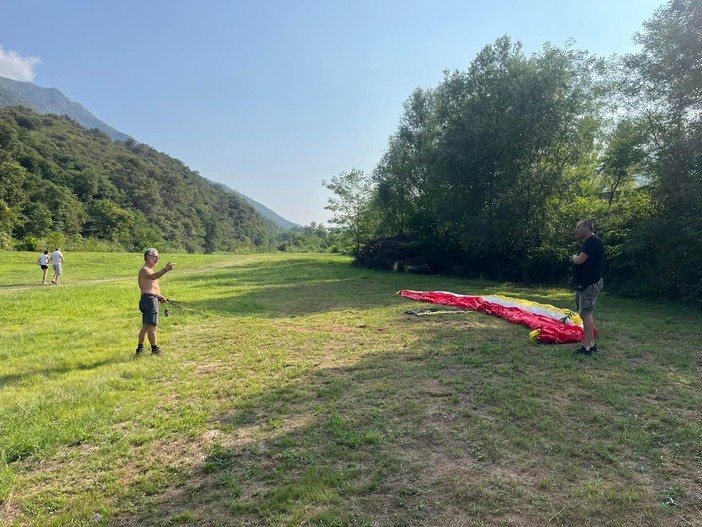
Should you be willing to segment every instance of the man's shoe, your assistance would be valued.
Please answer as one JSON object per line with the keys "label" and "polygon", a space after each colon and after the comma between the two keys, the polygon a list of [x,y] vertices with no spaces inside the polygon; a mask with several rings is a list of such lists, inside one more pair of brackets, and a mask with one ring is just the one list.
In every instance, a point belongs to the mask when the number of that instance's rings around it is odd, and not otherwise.
{"label": "man's shoe", "polygon": [[138,345],[136,349],[136,354],[137,356],[140,355],[144,352],[144,346],[142,345]]}
{"label": "man's shoe", "polygon": [[580,348],[574,351],[574,354],[592,355],[593,349],[595,348],[590,349],[587,349],[583,346],[580,347]]}
{"label": "man's shoe", "polygon": [[151,351],[152,354],[157,355],[161,353],[161,349],[157,346],[152,346]]}

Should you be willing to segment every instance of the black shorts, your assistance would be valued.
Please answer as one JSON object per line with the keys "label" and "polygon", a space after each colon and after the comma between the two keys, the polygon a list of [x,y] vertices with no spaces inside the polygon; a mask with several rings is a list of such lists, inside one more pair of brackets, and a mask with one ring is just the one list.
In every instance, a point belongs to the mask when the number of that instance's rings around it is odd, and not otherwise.
{"label": "black shorts", "polygon": [[158,326],[159,304],[159,298],[157,295],[147,294],[142,294],[139,303],[139,308],[142,313],[142,323],[146,325]]}
{"label": "black shorts", "polygon": [[46,270],[48,269],[48,265],[40,265],[40,266],[42,270]]}

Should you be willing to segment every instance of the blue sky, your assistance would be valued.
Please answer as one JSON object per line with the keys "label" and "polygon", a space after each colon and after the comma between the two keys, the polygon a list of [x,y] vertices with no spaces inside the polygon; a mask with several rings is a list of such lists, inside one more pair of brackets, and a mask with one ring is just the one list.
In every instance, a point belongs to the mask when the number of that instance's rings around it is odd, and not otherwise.
{"label": "blue sky", "polygon": [[404,102],[415,88],[437,87],[445,70],[465,70],[481,48],[505,34],[522,42],[527,53],[537,52],[546,41],[561,46],[573,38],[577,47],[603,57],[635,51],[632,36],[663,2],[659,0],[543,0],[539,1],[407,0],[230,0],[123,0],[115,3],[90,0],[0,0],[0,75],[57,88],[113,127],[180,160],[209,179],[226,184],[260,202],[292,221],[303,224],[328,220],[329,214],[324,208],[330,195],[321,182],[356,167],[370,175],[398,124]]}

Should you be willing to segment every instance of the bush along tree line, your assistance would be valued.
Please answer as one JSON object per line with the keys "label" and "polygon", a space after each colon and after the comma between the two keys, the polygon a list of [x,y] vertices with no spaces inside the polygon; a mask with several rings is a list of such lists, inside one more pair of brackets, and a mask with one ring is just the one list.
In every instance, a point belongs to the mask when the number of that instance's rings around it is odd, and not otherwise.
{"label": "bush along tree line", "polygon": [[345,233],[347,247],[357,252],[359,263],[389,263],[378,254],[391,245],[394,259],[404,255],[437,271],[455,270],[499,280],[553,282],[566,281],[570,270],[569,255],[575,252],[574,227],[578,219],[591,218],[606,244],[608,260],[606,275],[609,289],[632,295],[684,300],[702,307],[702,3],[698,0],[672,0],[654,13],[633,40],[641,46],[639,53],[603,60],[567,45],[563,49],[547,44],[537,53],[527,56],[519,43],[506,36],[483,48],[465,71],[447,72],[436,88],[415,90],[406,101],[400,123],[372,175],[353,169],[322,183],[334,193],[327,207],[334,215],[332,222]]}
{"label": "bush along tree line", "polygon": [[276,249],[283,252],[329,252],[336,253],[347,252],[345,248],[345,239],[343,236],[343,231],[338,229],[329,230],[324,224],[312,221],[311,224],[280,231],[277,236],[279,242]]}
{"label": "bush along tree line", "polygon": [[138,250],[155,245],[166,251],[208,252],[275,249],[282,232],[236,195],[216,187],[179,161],[131,139],[125,142],[115,141],[96,129],[87,130],[66,116],[40,115],[21,107],[0,107],[0,249],[36,250],[45,247],[61,246],[81,250]]}

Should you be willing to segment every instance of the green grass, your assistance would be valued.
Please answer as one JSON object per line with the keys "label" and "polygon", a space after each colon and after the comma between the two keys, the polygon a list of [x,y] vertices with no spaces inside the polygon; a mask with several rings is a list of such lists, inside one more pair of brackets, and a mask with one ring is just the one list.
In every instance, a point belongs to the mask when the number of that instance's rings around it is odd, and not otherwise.
{"label": "green grass", "polygon": [[410,317],[403,311],[421,306],[393,294],[401,289],[445,290],[468,294],[507,294],[570,308],[572,294],[563,290],[354,269],[346,258],[327,255],[162,255],[178,264],[162,281],[163,294],[184,303],[185,310],[172,308],[159,329],[163,356],[133,357],[140,320],[136,274],[143,258],[132,254],[69,254],[61,286],[42,286],[35,254],[0,252],[0,524],[48,526],[83,525],[306,525],[323,526],[476,525],[509,526],[554,525],[669,526],[701,524],[702,406],[699,345],[702,341],[701,314],[680,307],[601,296],[597,314],[600,353],[592,357],[573,357],[572,346],[531,345],[526,328],[478,313]]}

